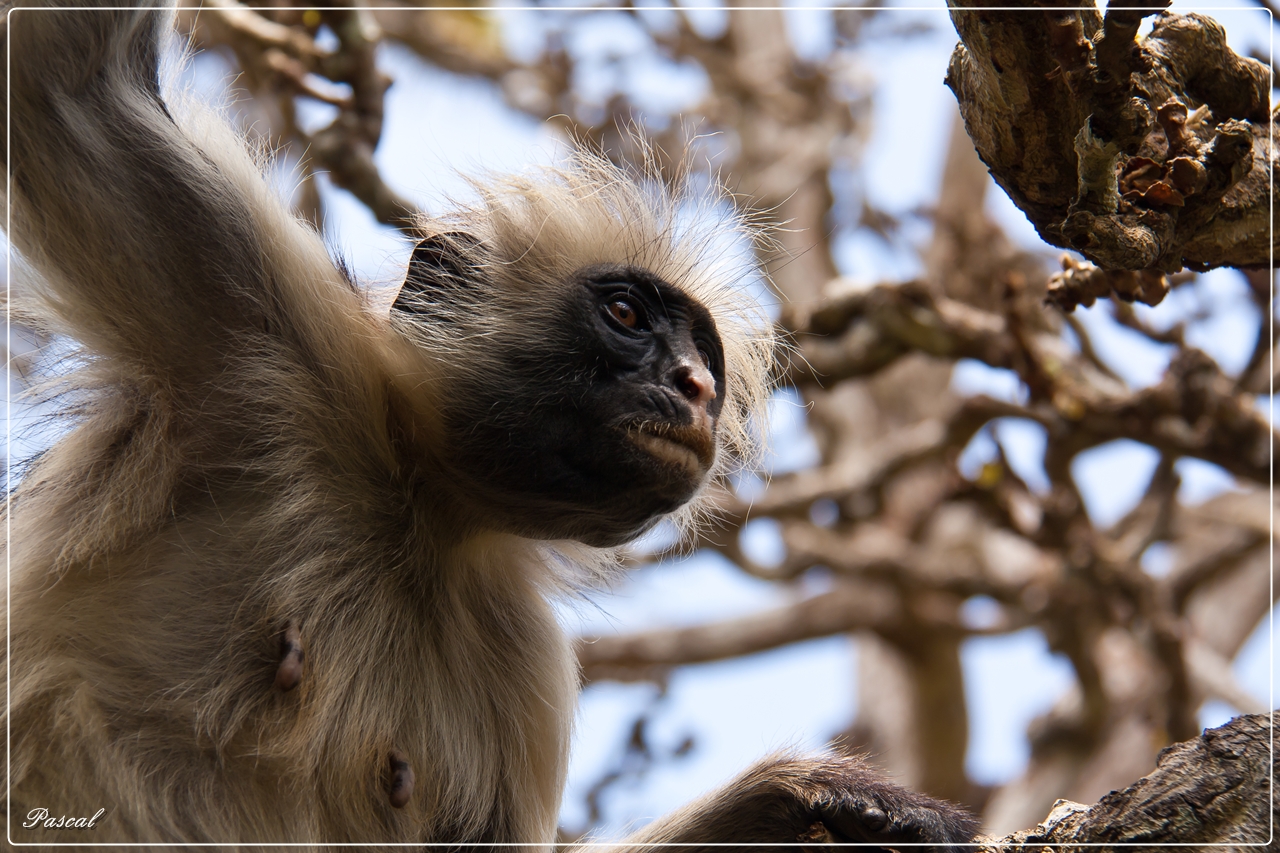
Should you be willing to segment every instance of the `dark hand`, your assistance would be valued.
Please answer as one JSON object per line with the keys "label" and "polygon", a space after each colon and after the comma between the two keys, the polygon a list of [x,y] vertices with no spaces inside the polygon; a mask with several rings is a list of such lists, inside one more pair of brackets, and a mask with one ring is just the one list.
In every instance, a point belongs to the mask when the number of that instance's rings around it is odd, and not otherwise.
{"label": "dark hand", "polygon": [[814,773],[822,788],[814,791],[809,810],[814,822],[821,823],[834,843],[872,843],[894,849],[900,844],[926,844],[931,846],[902,848],[903,852],[964,853],[978,830],[978,823],[966,812],[952,804],[891,784],[856,759],[833,759],[822,764]]}

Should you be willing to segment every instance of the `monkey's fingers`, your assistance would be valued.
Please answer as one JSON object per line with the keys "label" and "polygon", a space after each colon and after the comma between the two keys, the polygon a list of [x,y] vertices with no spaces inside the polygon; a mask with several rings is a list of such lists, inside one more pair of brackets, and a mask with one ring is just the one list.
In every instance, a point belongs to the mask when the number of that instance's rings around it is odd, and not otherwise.
{"label": "monkey's fingers", "polygon": [[[818,811],[823,823],[836,841],[852,841],[863,844],[882,844],[887,848],[896,848],[897,844],[929,844],[934,853],[961,853],[973,837],[975,828],[967,816],[958,822],[955,816],[929,808],[910,807],[904,811],[887,812],[864,799],[859,802],[829,803],[820,804]],[[904,853],[909,853],[918,848],[904,848]]]}
{"label": "monkey's fingers", "polygon": [[[902,843],[914,846],[899,848],[905,853],[928,850],[934,853],[964,853],[977,832],[977,822],[965,812],[949,803],[897,787],[876,779],[872,785],[863,780],[858,787],[816,804],[817,815],[837,842],[872,843],[895,849]],[[926,849],[915,845],[929,845]]]}

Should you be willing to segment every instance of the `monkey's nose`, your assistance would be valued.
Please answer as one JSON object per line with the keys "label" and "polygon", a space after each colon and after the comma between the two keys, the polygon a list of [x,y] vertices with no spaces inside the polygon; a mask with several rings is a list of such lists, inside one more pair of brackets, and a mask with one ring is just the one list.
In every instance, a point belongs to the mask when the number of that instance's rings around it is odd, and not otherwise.
{"label": "monkey's nose", "polygon": [[711,400],[715,398],[715,380],[709,370],[703,365],[683,362],[675,370],[671,382],[678,392],[697,408],[705,411]]}

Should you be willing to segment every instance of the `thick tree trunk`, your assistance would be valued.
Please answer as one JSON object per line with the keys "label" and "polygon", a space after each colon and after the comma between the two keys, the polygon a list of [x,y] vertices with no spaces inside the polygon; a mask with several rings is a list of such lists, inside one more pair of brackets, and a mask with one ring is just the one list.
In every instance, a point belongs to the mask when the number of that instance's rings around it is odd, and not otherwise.
{"label": "thick tree trunk", "polygon": [[[1034,829],[1020,831],[999,839],[988,839],[979,853],[1040,853],[1058,844],[1142,845],[1115,849],[1136,853],[1159,850],[1172,843],[1198,845],[1180,848],[1187,851],[1210,849],[1209,845],[1274,845],[1273,833],[1280,815],[1273,786],[1275,763],[1271,718],[1267,715],[1247,715],[1161,752],[1155,771],[1130,787],[1109,794],[1090,807],[1060,800],[1045,821]],[[1106,851],[1113,849],[1104,845],[1090,850]]]}

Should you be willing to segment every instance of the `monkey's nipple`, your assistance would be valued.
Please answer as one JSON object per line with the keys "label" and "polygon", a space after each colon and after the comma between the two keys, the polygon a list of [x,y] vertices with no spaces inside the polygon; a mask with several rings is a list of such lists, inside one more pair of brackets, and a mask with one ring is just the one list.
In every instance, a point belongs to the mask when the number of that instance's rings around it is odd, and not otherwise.
{"label": "monkey's nipple", "polygon": [[275,687],[285,692],[290,691],[298,685],[302,677],[305,658],[305,652],[302,646],[300,632],[296,624],[291,622],[285,630],[281,638],[281,657],[277,670],[275,680]]}
{"label": "monkey's nipple", "polygon": [[405,754],[397,750],[393,750],[389,756],[389,774],[387,782],[387,790],[390,804],[397,809],[403,808],[409,801],[413,793],[415,780],[414,773]]}

